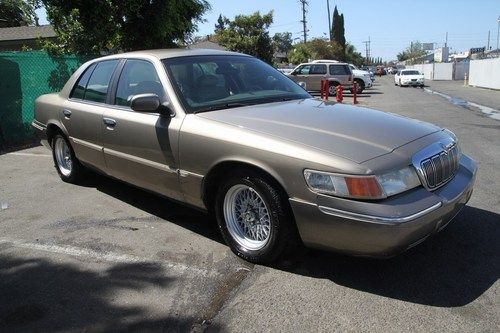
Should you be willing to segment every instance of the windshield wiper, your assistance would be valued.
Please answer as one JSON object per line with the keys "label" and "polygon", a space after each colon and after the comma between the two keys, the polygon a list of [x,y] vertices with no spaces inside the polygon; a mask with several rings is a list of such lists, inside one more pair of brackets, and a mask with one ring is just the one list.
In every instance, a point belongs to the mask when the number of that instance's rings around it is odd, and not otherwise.
{"label": "windshield wiper", "polygon": [[195,114],[198,113],[212,111],[225,109],[241,107],[252,105],[251,103],[234,102],[232,103],[218,104],[201,109],[194,112]]}

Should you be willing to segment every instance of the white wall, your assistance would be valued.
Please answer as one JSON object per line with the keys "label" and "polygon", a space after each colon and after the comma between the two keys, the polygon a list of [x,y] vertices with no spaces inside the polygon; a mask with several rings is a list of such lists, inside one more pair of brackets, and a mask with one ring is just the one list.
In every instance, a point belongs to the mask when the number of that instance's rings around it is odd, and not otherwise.
{"label": "white wall", "polygon": [[453,78],[453,63],[434,63],[433,74],[433,80],[452,80]]}
{"label": "white wall", "polygon": [[412,68],[417,70],[421,72],[426,80],[463,80],[465,72],[469,71],[468,63],[432,63],[430,64],[418,64],[411,66],[407,66],[407,68]]}
{"label": "white wall", "polygon": [[493,58],[495,59],[471,60],[470,64],[469,85],[473,86],[496,89],[500,89],[500,58]]}

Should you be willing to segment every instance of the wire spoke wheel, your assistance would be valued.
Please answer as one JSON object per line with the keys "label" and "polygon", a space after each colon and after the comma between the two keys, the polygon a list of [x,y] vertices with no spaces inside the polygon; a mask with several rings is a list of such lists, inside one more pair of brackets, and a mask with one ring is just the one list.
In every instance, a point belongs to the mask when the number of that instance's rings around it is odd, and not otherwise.
{"label": "wire spoke wheel", "polygon": [[261,249],[268,243],[272,226],[271,219],[268,207],[266,203],[259,193],[254,190],[253,188],[243,184],[238,184],[231,187],[227,192],[224,198],[223,207],[223,212],[228,232],[236,242],[246,249],[254,251]]}
{"label": "wire spoke wheel", "polygon": [[64,176],[68,176],[72,173],[73,164],[71,152],[69,147],[65,140],[61,137],[57,137],[54,146],[54,150],[57,167]]}

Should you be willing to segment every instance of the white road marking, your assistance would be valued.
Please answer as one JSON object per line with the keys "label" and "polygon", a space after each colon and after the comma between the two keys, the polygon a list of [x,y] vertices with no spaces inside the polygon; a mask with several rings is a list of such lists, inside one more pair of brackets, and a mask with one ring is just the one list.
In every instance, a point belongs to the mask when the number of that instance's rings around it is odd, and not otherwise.
{"label": "white road marking", "polygon": [[457,99],[451,96],[426,88],[424,88],[424,91],[428,93],[437,95],[446,99],[454,104],[456,104],[452,102],[455,100],[458,100],[467,106],[471,106],[477,108],[483,113],[490,118],[492,118],[496,120],[500,120],[500,110],[498,110],[485,106],[465,100],[461,99]]}
{"label": "white road marking", "polygon": [[148,258],[143,258],[135,256],[110,252],[102,252],[94,250],[66,245],[63,246],[55,244],[29,242],[21,240],[0,237],[0,244],[9,244],[15,247],[27,249],[67,255],[88,258],[96,259],[109,262],[118,263],[157,263],[161,265],[180,272],[189,271],[204,276],[211,276],[218,275],[216,271],[193,267],[179,263],[174,263]]}
{"label": "white road marking", "polygon": [[45,157],[52,157],[51,155],[45,154],[26,153],[17,152],[13,152],[11,153],[7,153],[6,155],[23,156],[28,156]]}

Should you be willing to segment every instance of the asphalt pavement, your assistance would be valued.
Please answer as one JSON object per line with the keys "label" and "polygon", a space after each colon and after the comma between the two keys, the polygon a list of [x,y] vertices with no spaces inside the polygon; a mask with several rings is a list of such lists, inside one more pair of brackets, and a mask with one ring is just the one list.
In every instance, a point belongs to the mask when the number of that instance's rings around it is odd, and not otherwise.
{"label": "asphalt pavement", "polygon": [[[479,170],[474,194],[469,203],[449,226],[440,233],[400,256],[387,260],[370,260],[305,249],[294,260],[271,267],[250,264],[235,257],[223,243],[211,218],[202,213],[103,176],[91,175],[81,186],[66,184],[58,178],[49,152],[43,146],[0,155],[0,331],[148,331],[250,331],[326,332],[337,331],[368,331],[401,332],[456,331],[497,332],[500,325],[500,151],[500,121],[490,118],[474,108],[458,105],[422,89],[394,87],[391,77],[383,77],[358,98],[362,105],[438,124],[455,132],[459,138],[463,152],[471,156],[478,162]],[[352,103],[349,95],[343,102]]]}

